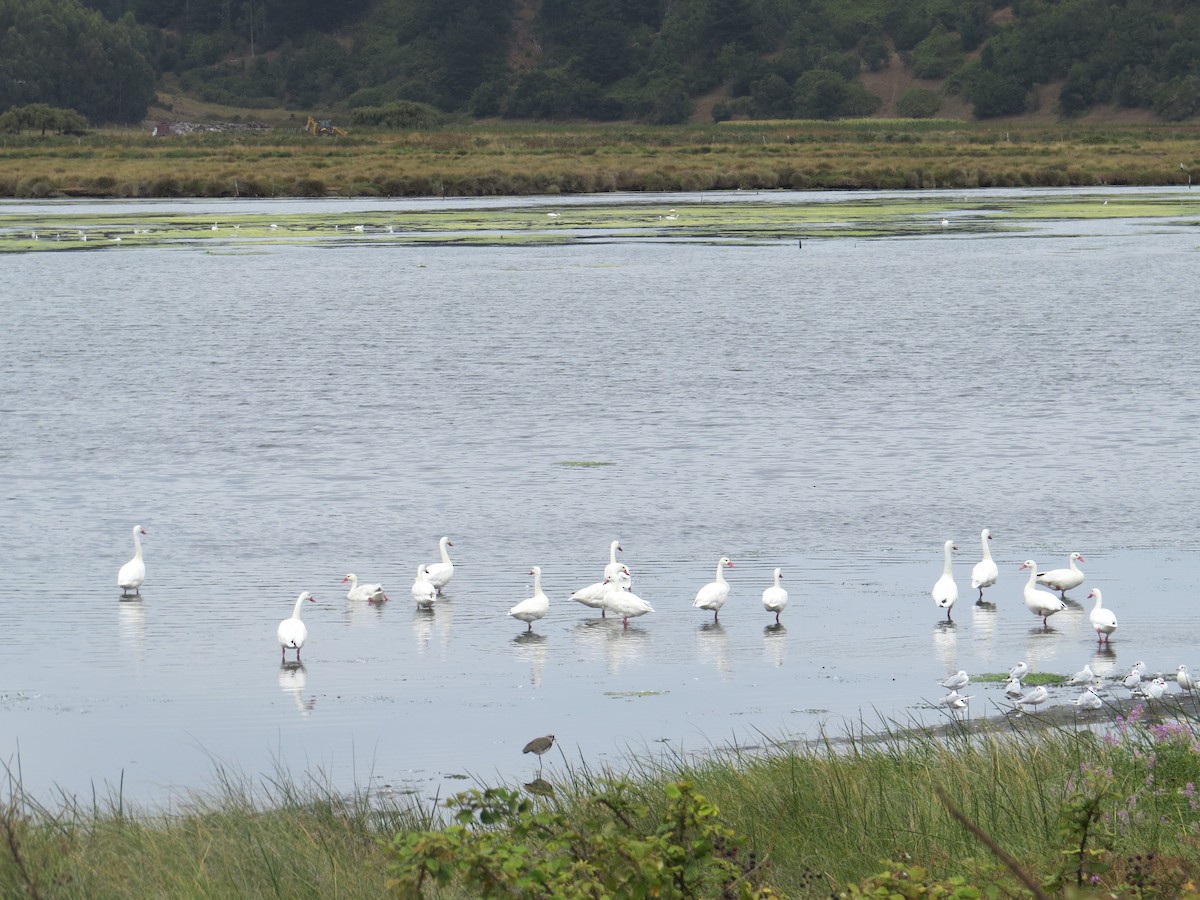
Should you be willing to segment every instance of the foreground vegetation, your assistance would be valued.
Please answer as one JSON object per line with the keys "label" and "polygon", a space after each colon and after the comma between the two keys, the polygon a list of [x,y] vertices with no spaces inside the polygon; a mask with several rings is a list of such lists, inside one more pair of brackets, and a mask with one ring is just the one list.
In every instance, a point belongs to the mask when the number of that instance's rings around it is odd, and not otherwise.
{"label": "foreground vegetation", "polygon": [[0,196],[24,198],[67,196],[132,197],[441,196],[517,195],[627,191],[694,191],[772,189],[893,189],[1092,185],[1186,185],[1200,165],[1200,129],[1164,125],[1117,128],[996,127],[948,120],[832,122],[799,121],[670,127],[477,125],[418,132],[357,131],[347,137],[315,138],[295,127],[156,138],[123,130],[80,136],[11,136],[0,141]]}
{"label": "foreground vegetation", "polygon": [[1200,753],[1194,719],[1167,717],[1137,706],[1101,735],[1087,723],[1050,725],[1027,717],[977,730],[953,721],[945,729],[896,732],[807,748],[780,745],[755,755],[719,754],[697,764],[679,760],[643,764],[620,776],[561,759],[557,781],[465,792],[438,809],[380,804],[363,795],[345,798],[325,787],[277,778],[256,789],[223,775],[217,795],[166,815],[131,811],[116,797],[104,805],[69,803],[53,809],[35,802],[14,783],[0,811],[0,895],[67,898],[138,896],[439,897],[661,896],[665,897],[994,896],[1198,896],[1192,880],[1200,876]]}

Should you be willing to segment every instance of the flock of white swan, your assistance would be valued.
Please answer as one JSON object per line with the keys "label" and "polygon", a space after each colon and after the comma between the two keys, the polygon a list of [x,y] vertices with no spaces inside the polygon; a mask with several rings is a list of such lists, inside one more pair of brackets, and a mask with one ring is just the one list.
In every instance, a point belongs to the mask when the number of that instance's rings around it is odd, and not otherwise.
{"label": "flock of white swan", "polygon": [[[1086,577],[1077,564],[1085,561],[1079,552],[1071,552],[1066,568],[1038,571],[1036,561],[1026,560],[1018,569],[1030,571],[1023,591],[1025,607],[1046,625],[1050,616],[1067,608],[1066,592],[1081,585]],[[1017,709],[1035,708],[1050,698],[1045,686],[1037,686],[1025,693],[1022,680],[1028,672],[1028,665],[1021,660],[1009,672],[1005,693]],[[944,543],[944,570],[930,592],[936,606],[947,611],[947,620],[958,598],[958,588],[953,576],[952,553],[958,549],[952,540]],[[1167,681],[1160,677],[1148,680],[1146,663],[1137,661],[1120,683],[1133,695],[1139,695],[1153,701],[1160,701],[1166,695]],[[971,587],[979,592],[978,600],[983,601],[985,588],[995,585],[999,577],[999,570],[990,553],[991,531],[985,528],[981,532],[982,559],[972,568]],[[1096,632],[1098,644],[1105,645],[1119,626],[1115,614],[1104,606],[1101,590],[1094,587],[1087,596],[1095,602],[1089,614],[1089,623]],[[1098,692],[1100,680],[1088,665],[1067,679],[1067,685],[1083,687],[1083,691],[1072,703],[1085,710],[1101,709],[1103,701]],[[938,703],[955,711],[965,710],[972,696],[959,693],[971,680],[965,670],[960,670],[940,684],[949,691]],[[1176,681],[1182,691],[1191,692],[1197,688],[1198,682],[1188,671],[1188,666],[1180,664],[1176,672]],[[1057,595],[1038,588],[1040,584],[1060,593]]]}
{"label": "flock of white swan", "polygon": [[[650,603],[633,593],[631,571],[616,558],[621,544],[613,540],[601,580],[573,592],[571,600],[621,619],[626,628],[630,619],[654,612]],[[1030,572],[1023,591],[1025,607],[1046,625],[1050,616],[1066,609],[1066,592],[1080,586],[1086,577],[1077,564],[1085,561],[1079,552],[1071,552],[1066,567],[1040,572],[1034,560],[1026,560],[1019,568]],[[433,608],[455,572],[448,550],[454,543],[444,535],[439,542],[440,561],[419,566],[410,592],[417,608]],[[298,662],[308,632],[301,617],[304,603],[316,600],[307,590],[298,595],[291,616],[278,623],[277,636],[284,662],[290,649]],[[723,570],[736,567],[728,557],[718,559],[714,579],[697,590],[692,607],[713,612],[715,623],[731,592]],[[944,543],[944,567],[929,594],[938,608],[946,611],[948,621],[960,594],[953,573],[952,555],[958,548],[949,540]],[[533,576],[533,595],[513,606],[507,615],[527,624],[527,631],[549,612],[550,600],[541,588],[541,568],[533,565],[528,574]],[[1010,671],[1005,693],[1017,709],[1034,708],[1048,700],[1047,688],[1039,685],[1026,692],[1021,683],[1029,668],[1021,661]],[[148,532],[139,524],[133,527],[134,556],[118,571],[117,583],[124,594],[138,593],[146,574],[140,538]],[[996,584],[1000,573],[988,547],[993,534],[986,528],[980,532],[982,558],[972,569],[971,588],[978,591],[978,601],[984,600],[984,590]],[[1168,683],[1162,678],[1146,679],[1146,665],[1139,660],[1121,682],[1133,694],[1161,701]],[[1104,607],[1101,591],[1094,587],[1087,596],[1095,602],[1088,619],[1100,645],[1105,645],[1119,626],[1114,612]],[[1083,693],[1072,702],[1081,709],[1098,709],[1104,704],[1098,693],[1100,679],[1086,666],[1066,681],[1070,685],[1083,687]],[[938,703],[955,711],[965,710],[972,696],[960,693],[971,681],[964,669],[940,683],[949,691]],[[762,592],[762,607],[778,621],[788,602],[788,593],[782,586],[782,569],[774,568],[773,583]],[[389,600],[382,584],[362,582],[351,572],[342,581],[350,584],[347,600],[379,603]],[[1177,668],[1176,680],[1181,690],[1191,692],[1198,684],[1183,664]]]}
{"label": "flock of white swan", "polygon": [[[604,570],[602,580],[574,592],[571,599],[593,609],[599,609],[603,618],[610,613],[621,619],[626,628],[630,619],[654,612],[652,605],[632,592],[630,570],[615,557],[622,548],[615,539],[610,545],[609,561]],[[444,535],[439,542],[440,561],[419,566],[411,590],[412,597],[418,608],[432,608],[455,573],[448,549],[454,543]],[[281,647],[281,660],[286,660],[288,650],[294,650],[297,662],[307,637],[307,628],[302,619],[303,605],[316,599],[306,590],[297,597],[291,616],[278,623],[277,637]],[[715,621],[719,621],[719,612],[729,598],[730,586],[724,576],[723,569],[736,567],[728,557],[721,557],[717,564],[714,580],[698,590],[692,607],[713,612]],[[533,595],[510,608],[508,615],[527,624],[527,631],[532,631],[533,623],[547,615],[551,603],[541,586],[541,568],[535,565],[528,572],[534,577]],[[146,575],[141,539],[147,533],[143,526],[135,525],[132,530],[134,556],[118,571],[117,584],[125,595],[138,593]],[[384,602],[389,599],[381,583],[360,583],[356,574],[348,573],[342,581],[351,584],[346,599],[353,601]],[[788,592],[781,586],[782,570],[776,567],[772,584],[762,592],[764,610],[775,615],[776,624],[788,601]]]}

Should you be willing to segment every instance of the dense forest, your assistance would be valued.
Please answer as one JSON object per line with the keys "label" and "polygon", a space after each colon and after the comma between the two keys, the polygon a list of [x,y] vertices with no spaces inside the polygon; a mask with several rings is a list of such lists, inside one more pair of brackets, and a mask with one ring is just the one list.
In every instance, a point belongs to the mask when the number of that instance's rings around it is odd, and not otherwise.
{"label": "dense forest", "polygon": [[712,118],[834,118],[872,115],[883,101],[865,86],[868,74],[899,68],[916,80],[893,107],[899,116],[934,117],[952,97],[979,118],[1023,115],[1045,101],[1051,85],[1055,114],[1070,118],[1100,105],[1146,110],[1163,120],[1184,120],[1200,113],[1200,6],[1183,0],[336,0],[0,0],[0,112],[34,103],[75,110],[93,124],[140,122],[164,83],[201,100],[245,108],[348,111],[420,104],[449,115],[522,119],[578,119],[676,123],[695,116],[698,101],[708,97]]}

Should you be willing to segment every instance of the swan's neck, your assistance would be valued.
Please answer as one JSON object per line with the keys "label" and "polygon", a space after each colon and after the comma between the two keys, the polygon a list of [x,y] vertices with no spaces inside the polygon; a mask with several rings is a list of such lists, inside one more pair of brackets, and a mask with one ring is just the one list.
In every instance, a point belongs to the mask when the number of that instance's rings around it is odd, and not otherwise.
{"label": "swan's neck", "polygon": [[990,551],[988,537],[986,536],[981,537],[982,549],[982,555],[984,560],[991,560],[991,556]]}
{"label": "swan's neck", "polygon": [[1071,557],[1069,561],[1070,569],[1075,572],[1079,572],[1080,571],[1077,566],[1077,563],[1074,557]]}
{"label": "swan's neck", "polygon": [[297,599],[293,612],[292,618],[297,620],[301,618],[301,612],[306,598],[302,596]]}
{"label": "swan's neck", "polygon": [[1102,596],[1097,592],[1095,599],[1095,605],[1094,603],[1093,611],[1097,610],[1102,608]]}
{"label": "swan's neck", "polygon": [[135,559],[142,559],[142,547],[140,541],[140,534],[136,531],[133,532],[134,552]]}
{"label": "swan's neck", "polygon": [[722,584],[727,583],[723,573],[723,566],[720,564],[718,564],[716,570],[715,581]]}
{"label": "swan's neck", "polygon": [[538,595],[542,593],[541,582],[541,573],[537,571],[534,575],[534,596]]}
{"label": "swan's neck", "polygon": [[356,590],[358,580],[356,575],[349,575],[348,579],[351,585],[350,591]]}
{"label": "swan's neck", "polygon": [[444,540],[439,542],[439,546],[442,564],[451,564],[451,560],[448,553],[446,541]]}
{"label": "swan's neck", "polygon": [[1027,588],[1036,588],[1037,571],[1036,566],[1032,566],[1030,569],[1029,579],[1027,583]]}
{"label": "swan's neck", "polygon": [[613,542],[610,546],[610,564],[617,564],[616,550],[617,552],[618,542]]}
{"label": "swan's neck", "polygon": [[774,576],[774,586],[777,588],[781,586],[780,582],[781,582],[781,572],[776,572]]}
{"label": "swan's neck", "polygon": [[952,550],[948,545],[944,550],[944,575],[952,575]]}

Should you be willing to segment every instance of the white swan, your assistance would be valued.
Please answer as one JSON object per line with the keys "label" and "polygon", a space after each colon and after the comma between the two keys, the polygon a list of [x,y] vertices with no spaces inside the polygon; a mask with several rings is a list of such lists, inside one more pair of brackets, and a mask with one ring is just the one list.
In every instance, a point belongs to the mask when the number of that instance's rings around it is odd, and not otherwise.
{"label": "white swan", "polygon": [[616,557],[616,553],[623,550],[618,541],[615,540],[610,543],[610,561],[604,568],[604,579],[612,579],[616,577],[623,571],[629,574],[622,563],[618,562]]}
{"label": "white swan", "polygon": [[353,601],[372,600],[378,593],[385,600],[387,599],[381,584],[375,583],[367,583],[359,584],[357,577],[354,573],[349,573],[342,579],[342,583],[350,582],[351,586],[347,594],[347,599]]}
{"label": "white swan", "polygon": [[1065,600],[1066,591],[1077,587],[1083,583],[1085,576],[1075,563],[1084,561],[1082,555],[1077,552],[1072,552],[1069,557],[1069,568],[1054,569],[1037,575],[1037,582],[1058,591]]}
{"label": "white swan", "polygon": [[304,601],[315,602],[315,598],[308,592],[301,592],[298,597],[291,617],[281,621],[277,629],[277,636],[281,646],[281,661],[286,660],[286,650],[290,648],[296,650],[296,660],[300,661],[300,650],[307,639],[307,629],[300,617]]}
{"label": "white swan", "polygon": [[606,596],[613,591],[628,588],[631,583],[631,576],[628,570],[624,565],[618,564],[618,569],[611,575],[606,575],[605,579],[574,592],[570,599],[594,609],[600,609],[604,619],[608,608],[605,601]]}
{"label": "white swan", "polygon": [[437,595],[437,590],[434,584],[428,578],[428,566],[422,565],[417,567],[417,573],[411,590],[412,596],[418,608],[432,608]]}
{"label": "white swan", "polygon": [[722,571],[724,567],[734,568],[734,565],[728,557],[722,557],[717,563],[715,580],[702,587],[697,593],[693,602],[693,607],[708,610],[714,611],[714,621],[718,620],[720,610],[727,601],[730,589],[730,585],[726,581]]}
{"label": "white swan", "polygon": [[542,618],[549,612],[549,599],[541,587],[541,570],[539,566],[533,566],[528,574],[534,575],[534,591],[533,596],[518,603],[507,614],[528,624],[528,631],[532,631],[532,623]]}
{"label": "white swan", "polygon": [[782,574],[781,568],[775,568],[773,585],[764,589],[762,597],[763,606],[769,613],[774,612],[776,619],[776,623],[779,624],[779,615],[788,603],[788,592],[781,586]]}
{"label": "white swan", "polygon": [[142,526],[136,524],[132,530],[132,534],[134,546],[134,556],[119,569],[117,580],[117,585],[122,588],[122,596],[131,591],[137,595],[145,577],[145,568],[140,540],[140,535],[148,534]]}
{"label": "white swan", "polygon": [[1088,599],[1095,599],[1095,604],[1089,615],[1089,622],[1098,635],[1098,642],[1108,643],[1111,635],[1118,627],[1117,618],[1112,611],[1102,606],[1102,595],[1100,589],[1094,587],[1088,595]]}
{"label": "white swan", "polygon": [[943,573],[937,581],[931,590],[931,596],[937,606],[947,611],[947,619],[951,619],[951,610],[958,597],[958,590],[952,574],[952,551],[957,549],[953,541],[947,540],[944,544],[944,564]]}
{"label": "white swan", "polygon": [[452,578],[454,571],[454,567],[446,548],[454,545],[446,535],[439,539],[440,562],[426,565],[427,580],[433,584],[439,595],[443,592],[446,585]]}
{"label": "white swan", "polygon": [[998,568],[990,553],[989,541],[993,538],[990,530],[985,528],[981,533],[982,557],[981,561],[975,564],[972,571],[971,586],[979,591],[979,600],[983,600],[983,588],[995,585],[998,579],[999,573]]}
{"label": "white swan", "polygon": [[1026,560],[1018,570],[1030,569],[1030,577],[1023,590],[1025,605],[1033,614],[1042,618],[1044,627],[1048,625],[1048,617],[1067,608],[1063,600],[1045,591],[1036,589],[1037,576],[1036,563],[1032,560]]}
{"label": "white swan", "polygon": [[632,593],[627,584],[623,585],[617,583],[611,591],[604,597],[604,603],[607,610],[622,618],[624,627],[627,627],[629,618],[638,617],[655,611],[647,601]]}

